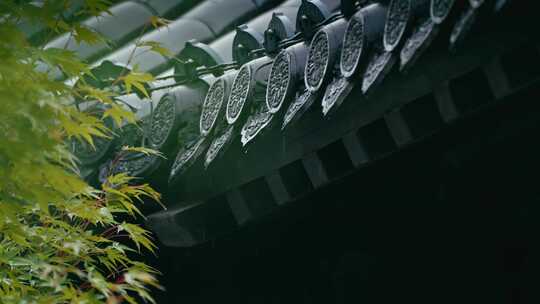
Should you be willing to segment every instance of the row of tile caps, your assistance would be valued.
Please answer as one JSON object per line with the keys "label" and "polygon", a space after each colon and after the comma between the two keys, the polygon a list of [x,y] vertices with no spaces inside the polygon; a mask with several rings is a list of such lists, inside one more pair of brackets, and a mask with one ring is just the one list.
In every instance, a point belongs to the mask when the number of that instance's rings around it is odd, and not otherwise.
{"label": "row of tile caps", "polygon": [[[175,84],[175,78],[170,78],[155,85],[168,87],[167,88],[153,92],[153,100],[159,100],[149,119],[147,128],[148,132],[148,145],[155,149],[160,150],[168,159],[163,159],[159,157],[137,154],[123,160],[117,170],[127,170],[131,175],[141,176],[162,184],[166,184],[169,171],[175,171],[181,161],[175,158],[179,149],[183,148],[183,143],[189,142],[195,145],[204,143],[199,138],[199,122],[204,101],[209,88],[236,73],[234,69],[224,72],[224,76],[218,76],[223,73],[219,71],[201,76],[181,85]],[[191,60],[196,64],[195,68],[219,65],[238,57],[250,42],[252,37],[246,32],[255,33],[264,30],[275,14],[271,12],[260,15],[244,25],[238,28],[237,32],[226,35],[212,43],[208,46],[197,42],[188,42],[186,47],[177,57],[186,62]],[[300,0],[290,0],[277,7],[274,11],[279,11],[281,16],[288,16],[294,19],[297,8],[300,4]],[[161,75],[183,75],[190,74],[186,65],[180,64]],[[107,163],[100,171],[109,172]],[[248,39],[242,39],[244,35],[250,36]],[[135,99],[139,99],[135,95],[131,95]],[[230,52],[234,49],[240,52]],[[139,139],[144,135],[139,134]]]}
{"label": "row of tile caps", "polygon": [[[221,36],[216,42],[216,46],[221,49],[231,49],[231,43],[227,44],[225,37],[231,36],[224,33],[233,26],[265,9],[274,5],[276,1],[266,0],[209,0],[201,3],[190,10],[174,21],[168,26],[149,32],[138,38],[142,41],[157,41],[170,49],[178,58],[182,57],[181,53],[189,40],[193,38],[205,41],[212,41]],[[173,65],[173,61],[156,53],[138,49],[132,57],[129,53],[134,49],[134,43],[130,43],[114,52],[98,60],[94,64],[95,69],[94,73],[105,78],[106,74],[119,67],[138,65],[141,70],[154,73],[163,72],[157,77],[166,77],[174,74],[174,69],[163,70]],[[82,164],[84,175],[91,179],[96,173],[96,167],[110,157],[121,143],[128,143],[120,138],[110,140],[96,139],[97,149],[93,149],[83,144],[75,143],[74,149]],[[146,116],[149,112],[153,105],[139,96],[134,94],[120,97],[136,112],[139,117]],[[173,77],[155,82],[152,87],[159,87],[174,83]],[[153,91],[152,99],[156,104],[159,99],[168,89]],[[234,10],[222,16],[216,16],[216,12],[228,10],[232,6]],[[194,48],[188,48],[183,54],[189,54]],[[231,61],[230,57],[222,60]],[[148,22],[147,18],[142,22]],[[76,80],[70,80],[72,84]]]}
{"label": "row of tile caps", "polygon": [[[203,108],[200,124],[200,136],[191,140],[178,153],[170,174],[171,188],[176,188],[174,181],[197,160],[204,150],[208,149],[204,162],[206,168],[239,134],[243,147],[252,142],[262,131],[283,120],[282,129],[291,121],[308,109],[321,93],[325,93],[323,100],[323,113],[327,114],[330,108],[351,91],[353,80],[359,72],[362,52],[366,53],[367,63],[363,64],[362,89],[364,93],[382,80],[395,62],[393,51],[405,43],[402,53],[403,67],[407,62],[407,52],[411,52],[409,44],[418,42],[418,33],[424,33],[423,27],[426,22],[433,23],[431,13],[441,6],[438,1],[392,1],[388,4],[363,2],[357,7],[353,4],[352,10],[359,10],[339,15],[340,1],[302,1],[296,20],[297,39],[291,41],[276,55],[268,54],[245,64],[236,73],[232,72],[222,77],[211,90],[206,104],[218,105]],[[211,101],[217,97],[228,100],[226,107],[219,108],[220,103]],[[341,57],[356,57],[356,62],[341,64]],[[214,140],[208,139],[217,119],[218,125]],[[368,34],[358,33],[358,23],[367,28]],[[358,45],[358,41],[365,38],[374,45]],[[441,13],[447,15],[452,6],[450,1],[446,1],[446,11]],[[349,38],[345,47],[341,47],[346,30]],[[227,90],[225,83],[233,78],[232,87]],[[327,92],[319,92],[332,78],[332,84],[324,87]],[[406,33],[411,36],[408,40],[403,39]],[[352,16],[350,23],[346,15]],[[219,117],[220,110],[225,118]],[[475,9],[480,6],[470,4]],[[428,39],[421,39],[420,44]],[[220,124],[219,120],[228,122]]]}
{"label": "row of tile caps", "polygon": [[195,162],[199,159],[198,154],[203,154],[200,158],[206,168],[221,154],[225,152],[234,137],[241,132],[242,126],[249,119],[251,114],[257,115],[258,105],[263,104],[266,95],[267,83],[274,55],[279,49],[279,41],[286,39],[292,39],[297,26],[303,29],[304,33],[310,32],[314,26],[339,7],[339,1],[331,1],[321,2],[324,12],[314,8],[312,2],[302,1],[297,13],[283,12],[274,13],[264,34],[259,33],[254,29],[247,27],[240,28],[237,32],[235,40],[243,40],[243,43],[234,43],[233,51],[235,60],[241,68],[230,71],[221,77],[211,86],[203,104],[202,113],[199,122],[199,136],[190,143],[184,146],[178,153],[170,175],[169,188],[176,188],[176,179]]}
{"label": "row of tile caps", "polygon": [[[335,113],[357,84],[362,97],[371,95],[398,62],[401,72],[406,72],[440,32],[454,50],[462,41],[477,19],[489,18],[509,1],[455,1],[450,0],[386,1],[330,1],[304,0],[287,2],[274,11],[283,9],[283,13],[265,14],[238,28],[237,33],[227,35],[208,46],[193,41],[177,53],[184,63],[162,74],[184,77],[172,77],[159,84],[176,86],[155,92],[154,100],[161,100],[155,108],[146,113],[148,124],[147,131],[132,137],[138,140],[147,136],[151,147],[161,150],[169,159],[164,160],[157,157],[134,155],[124,160],[119,169],[128,171],[153,183],[165,193],[167,202],[177,208],[151,215],[148,222],[165,244],[179,246],[188,246],[196,242],[186,227],[193,221],[195,226],[203,225],[204,219],[188,217],[195,212],[203,214],[219,205],[209,206],[215,198],[227,192],[228,201],[238,223],[243,224],[253,211],[246,204],[258,204],[242,198],[235,188],[247,183],[251,185],[276,168],[246,160],[251,155],[240,153],[248,148],[283,159],[283,139],[275,139],[287,133],[270,131],[281,130],[294,134],[293,123],[302,124],[301,116],[311,109],[321,109],[324,116]],[[314,187],[322,186],[327,179],[317,160],[309,155],[299,155]],[[214,65],[221,67],[187,82],[175,83],[201,68]],[[257,147],[257,141],[266,133],[273,137]],[[280,196],[282,186],[272,189],[270,196]],[[279,175],[272,174],[261,180],[277,180],[279,185]],[[260,197],[249,197],[256,201],[265,201],[263,190]],[[191,203],[208,199],[209,203]],[[104,165],[101,172],[110,170]],[[272,141],[280,144],[273,148]],[[310,152],[301,147],[302,153]],[[236,64],[228,64],[233,58]],[[188,223],[178,223],[179,219]]]}

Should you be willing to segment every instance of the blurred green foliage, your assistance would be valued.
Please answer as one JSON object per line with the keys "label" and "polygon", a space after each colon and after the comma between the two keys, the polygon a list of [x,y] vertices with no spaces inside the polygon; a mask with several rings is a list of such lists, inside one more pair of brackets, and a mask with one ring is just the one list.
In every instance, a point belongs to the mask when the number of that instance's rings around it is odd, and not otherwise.
{"label": "blurred green foliage", "polygon": [[[103,122],[109,116],[118,125],[136,123],[134,114],[116,100],[117,91],[110,87],[96,87],[84,80],[93,78],[90,67],[69,50],[43,47],[32,43],[22,29],[21,24],[39,24],[52,36],[68,32],[77,42],[96,43],[102,39],[96,32],[80,23],[77,18],[64,18],[63,13],[71,8],[72,0],[45,0],[39,5],[29,1],[1,0],[0,6],[0,303],[115,303],[126,302],[135,303],[137,298],[153,301],[149,291],[150,286],[159,287],[155,276],[158,271],[132,258],[144,250],[155,251],[150,233],[138,225],[124,221],[128,215],[134,218],[141,215],[136,205],[144,200],[159,200],[161,196],[146,184],[137,184],[135,180],[125,174],[112,175],[98,188],[91,187],[80,175],[77,161],[67,143],[77,140],[92,146],[96,138],[107,138],[113,136],[112,132]],[[154,79],[150,74],[127,70],[112,82],[121,83],[128,91],[133,87],[145,93],[145,84]],[[76,9],[75,15],[95,16],[107,10],[111,2],[103,0],[84,0]],[[47,71],[37,69],[38,64],[62,71],[66,79],[81,79],[74,85],[52,78]],[[97,103],[104,109],[99,115],[78,110],[74,100]],[[123,148],[126,154],[131,150],[140,153],[156,153],[150,149],[140,148]],[[148,21],[148,27],[164,25],[164,21],[154,18]],[[158,45],[152,45],[157,51],[164,52]],[[130,242],[118,242],[123,238]]]}

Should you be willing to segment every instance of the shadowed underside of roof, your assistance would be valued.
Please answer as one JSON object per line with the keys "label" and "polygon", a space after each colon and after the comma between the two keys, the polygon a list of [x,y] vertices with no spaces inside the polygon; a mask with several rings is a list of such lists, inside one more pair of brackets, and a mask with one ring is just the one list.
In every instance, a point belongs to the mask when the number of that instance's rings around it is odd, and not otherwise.
{"label": "shadowed underside of roof", "polygon": [[[134,136],[167,155],[167,160],[138,156],[127,160],[122,168],[150,182],[164,194],[169,210],[150,214],[147,223],[164,243],[171,246],[189,247],[233,231],[267,216],[289,204],[347,178],[351,174],[436,135],[443,129],[459,124],[462,119],[487,107],[494,106],[527,88],[536,78],[522,75],[524,80],[514,83],[510,65],[503,63],[515,49],[525,45],[538,58],[538,35],[526,4],[519,1],[453,1],[449,0],[383,1],[292,0],[281,3],[270,1],[205,1],[178,16],[168,27],[145,33],[141,40],[158,41],[173,51],[179,60],[179,65],[158,54],[142,50],[135,63],[143,70],[162,76],[176,76],[155,83],[152,99],[150,103],[134,95],[123,97],[139,111],[138,116],[148,122],[147,133]],[[120,29],[95,28],[120,44],[104,51],[99,47],[71,46],[96,64],[107,61],[125,65],[134,46],[121,33]],[[118,147],[121,138],[103,146],[108,152],[86,164],[89,179],[96,181],[102,169]],[[134,6],[133,14],[148,14],[139,3],[124,2],[113,7],[122,15],[124,6]],[[141,27],[134,19],[125,24],[128,36]],[[235,32],[226,32],[233,26],[242,24]]]}

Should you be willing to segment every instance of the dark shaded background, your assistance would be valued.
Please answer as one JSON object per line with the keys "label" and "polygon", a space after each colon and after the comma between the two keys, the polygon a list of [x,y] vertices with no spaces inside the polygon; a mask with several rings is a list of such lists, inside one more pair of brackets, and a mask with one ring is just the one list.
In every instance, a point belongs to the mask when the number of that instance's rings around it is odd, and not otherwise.
{"label": "dark shaded background", "polygon": [[[538,172],[540,168],[538,136],[540,129],[540,54],[537,39],[501,59],[511,85],[528,84],[497,103],[489,103],[493,96],[481,74],[472,71],[454,82],[451,88],[455,98],[468,114],[418,143],[383,158],[360,170],[355,170],[339,144],[328,147],[328,174],[343,176],[330,185],[312,192],[302,176],[294,176],[296,189],[306,188],[308,194],[234,233],[193,248],[169,248],[161,246],[156,264],[163,273],[162,281],[168,291],[157,295],[158,303],[503,303],[507,304],[540,303],[540,247],[538,242],[539,202]],[[372,153],[382,155],[394,148],[385,125],[375,123],[368,129],[362,129],[374,140]],[[432,108],[421,104],[411,110],[420,130],[428,125],[441,125],[441,121],[431,115]],[[524,22],[515,27],[530,31],[537,37],[535,28]],[[515,15],[509,22],[520,22],[533,16]]]}

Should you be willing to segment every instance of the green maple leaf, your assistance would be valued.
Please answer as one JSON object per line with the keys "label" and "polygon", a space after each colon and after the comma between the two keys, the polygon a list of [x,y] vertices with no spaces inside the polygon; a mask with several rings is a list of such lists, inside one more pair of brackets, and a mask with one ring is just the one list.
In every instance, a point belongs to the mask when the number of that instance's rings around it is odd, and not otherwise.
{"label": "green maple leaf", "polygon": [[161,43],[153,41],[146,41],[138,44],[138,47],[149,47],[149,51],[152,51],[169,58],[173,56],[173,53],[168,49],[164,47]]}
{"label": "green maple leaf", "polygon": [[104,41],[102,36],[98,33],[92,29],[89,28],[78,24],[74,26],[73,33],[74,37],[78,44],[79,43],[84,42],[90,45],[91,45],[97,44]]}
{"label": "green maple leaf", "polygon": [[108,109],[104,111],[103,118],[111,117],[115,122],[117,126],[121,126],[123,121],[125,120],[130,123],[135,123],[136,119],[135,114],[129,110],[125,109],[120,106],[116,104],[112,104]]}
{"label": "green maple leaf", "polygon": [[167,19],[156,16],[151,16],[150,18],[150,22],[153,27],[156,28],[163,26],[167,26],[171,21]]}
{"label": "green maple leaf", "polygon": [[124,222],[118,226],[118,232],[126,231],[131,239],[135,244],[140,251],[141,246],[145,248],[153,253],[155,253],[156,246],[152,243],[151,238],[151,233],[138,225],[137,225]]}
{"label": "green maple leaf", "polygon": [[144,85],[154,80],[154,77],[150,74],[133,71],[128,74],[119,78],[119,80],[124,82],[126,89],[127,93],[131,93],[132,87],[136,88],[148,98],[150,97]]}
{"label": "green maple leaf", "polygon": [[68,50],[57,48],[47,48],[49,49],[41,50],[37,51],[36,54],[38,58],[52,67],[58,67],[69,77],[73,77],[90,72],[88,65],[80,61],[77,56],[75,52]]}
{"label": "green maple leaf", "polygon": [[111,12],[107,8],[111,5],[111,1],[107,0],[85,0],[85,10],[83,10],[93,16],[98,16],[104,12],[111,14]]}

